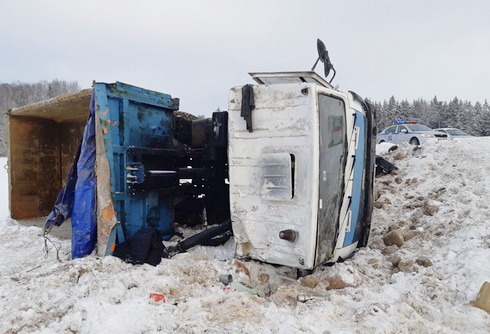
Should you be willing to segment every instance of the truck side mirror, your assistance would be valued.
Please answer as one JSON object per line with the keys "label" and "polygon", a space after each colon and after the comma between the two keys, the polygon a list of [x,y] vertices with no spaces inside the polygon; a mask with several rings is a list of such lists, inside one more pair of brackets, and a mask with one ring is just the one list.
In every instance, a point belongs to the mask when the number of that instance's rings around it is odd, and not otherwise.
{"label": "truck side mirror", "polygon": [[329,82],[330,84],[335,76],[336,72],[329,58],[328,51],[327,51],[324,43],[319,39],[317,39],[317,44],[318,58],[313,67],[312,70],[313,71],[317,64],[320,59],[324,64],[324,68],[325,78],[327,78],[330,72],[330,70],[334,70],[334,74]]}

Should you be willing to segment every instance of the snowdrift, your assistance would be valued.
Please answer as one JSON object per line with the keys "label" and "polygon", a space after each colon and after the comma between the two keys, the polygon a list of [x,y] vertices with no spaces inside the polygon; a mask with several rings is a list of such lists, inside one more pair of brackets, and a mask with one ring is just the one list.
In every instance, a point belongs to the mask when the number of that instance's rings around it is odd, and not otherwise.
{"label": "snowdrift", "polygon": [[[402,145],[393,151],[388,143],[378,147],[380,154],[399,168],[397,172],[376,178],[375,204],[370,243],[352,258],[331,267],[322,267],[312,274],[297,280],[288,278],[287,273],[268,265],[233,260],[234,244],[230,240],[223,248],[197,247],[188,253],[164,260],[156,268],[148,265],[133,266],[113,257],[98,258],[93,256],[70,261],[70,241],[52,238],[46,245],[40,228],[23,226],[0,213],[0,272],[0,333],[103,333],[107,332],[138,333],[170,332],[175,333],[303,333],[490,333],[490,314],[472,305],[482,284],[490,279],[490,137],[441,142],[430,142],[420,147]],[[239,285],[226,286],[217,280],[221,274],[232,274],[235,283],[240,282],[250,286],[254,294]],[[165,295],[165,300],[156,301],[148,296],[153,293]],[[2,167],[2,192],[6,192],[5,174]]]}

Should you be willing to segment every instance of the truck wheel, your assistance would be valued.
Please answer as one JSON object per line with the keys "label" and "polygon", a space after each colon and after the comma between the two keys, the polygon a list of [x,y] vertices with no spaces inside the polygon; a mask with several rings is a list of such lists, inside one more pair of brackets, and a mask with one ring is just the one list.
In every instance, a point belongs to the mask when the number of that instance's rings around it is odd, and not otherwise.
{"label": "truck wheel", "polygon": [[414,138],[411,139],[409,143],[412,145],[420,145],[420,143],[418,139],[414,137]]}

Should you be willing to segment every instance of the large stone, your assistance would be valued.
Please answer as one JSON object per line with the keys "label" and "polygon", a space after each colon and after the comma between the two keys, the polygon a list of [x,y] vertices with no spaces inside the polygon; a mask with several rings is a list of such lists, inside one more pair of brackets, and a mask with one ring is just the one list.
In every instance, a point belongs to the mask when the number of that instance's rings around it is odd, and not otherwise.
{"label": "large stone", "polygon": [[403,232],[404,240],[407,241],[412,239],[422,233],[419,231],[410,229],[410,230]]}
{"label": "large stone", "polygon": [[338,289],[342,289],[347,287],[350,286],[350,285],[343,281],[341,277],[337,275],[331,277],[328,277],[326,280],[328,284],[326,288],[327,290]]}
{"label": "large stone", "polygon": [[483,310],[489,313],[490,313],[490,282],[484,282],[484,283],[481,288],[474,303],[474,306]]}
{"label": "large stone", "polygon": [[404,203],[403,208],[412,210],[423,206],[423,203],[419,202],[413,202],[409,203],[405,204]]}
{"label": "large stone", "polygon": [[401,259],[400,256],[395,255],[388,257],[388,261],[394,266],[392,267],[397,267],[399,262],[400,262]]}
{"label": "large stone", "polygon": [[376,237],[372,236],[374,237],[370,239],[369,243],[369,247],[373,249],[380,249],[380,250],[385,248],[386,247],[381,237]]}
{"label": "large stone", "polygon": [[382,248],[382,254],[385,255],[391,255],[396,253],[399,249],[399,247],[395,245],[390,245],[392,246],[385,246],[383,250]]}
{"label": "large stone", "polygon": [[396,160],[402,160],[406,158],[408,156],[405,154],[400,152],[398,153],[394,156],[395,161]]}
{"label": "large stone", "polygon": [[412,260],[408,260],[404,261],[402,260],[398,262],[397,267],[398,267],[400,271],[409,273],[417,271],[417,270],[414,266],[414,261]]}
{"label": "large stone", "polygon": [[313,289],[317,286],[320,280],[317,276],[312,275],[308,275],[301,278],[300,283],[303,286]]}
{"label": "large stone", "polygon": [[425,214],[431,216],[435,215],[439,210],[439,206],[435,205],[434,202],[427,200],[429,201],[425,201],[423,205],[423,209]]}
{"label": "large stone", "polygon": [[421,266],[426,267],[432,266],[432,263],[429,258],[425,256],[422,256],[416,259],[416,263]]}
{"label": "large stone", "polygon": [[395,245],[399,247],[401,247],[404,243],[404,239],[402,231],[398,229],[399,230],[393,230],[386,234],[383,239],[385,245],[390,246]]}

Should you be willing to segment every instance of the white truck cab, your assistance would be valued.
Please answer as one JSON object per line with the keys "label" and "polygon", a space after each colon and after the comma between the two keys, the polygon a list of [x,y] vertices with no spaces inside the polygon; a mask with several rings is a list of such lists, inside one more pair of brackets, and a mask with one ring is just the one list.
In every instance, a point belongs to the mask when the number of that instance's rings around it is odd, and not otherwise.
{"label": "white truck cab", "polygon": [[354,93],[339,92],[314,72],[285,72],[281,73],[250,73],[258,84],[232,88],[229,96],[228,151],[231,217],[236,244],[236,255],[270,263],[305,269],[310,269],[327,262],[335,262],[351,256],[357,247],[364,246],[367,241],[371,217],[374,164],[373,113],[370,107]]}

